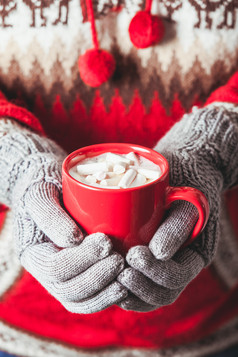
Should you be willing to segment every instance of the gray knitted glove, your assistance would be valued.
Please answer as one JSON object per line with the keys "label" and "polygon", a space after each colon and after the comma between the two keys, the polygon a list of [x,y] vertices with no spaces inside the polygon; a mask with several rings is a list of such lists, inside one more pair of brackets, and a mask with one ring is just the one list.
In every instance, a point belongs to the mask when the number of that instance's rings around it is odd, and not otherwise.
{"label": "gray knitted glove", "polygon": [[143,246],[137,246],[130,249],[127,255],[126,259],[130,267],[125,269],[118,277],[119,281],[130,290],[130,294],[120,305],[123,309],[142,311],[149,311],[173,302],[192,279],[194,279],[201,270],[211,262],[216,251],[219,235],[220,198],[222,191],[232,187],[238,183],[238,113],[228,111],[221,107],[215,108],[208,107],[200,110],[196,109],[189,115],[185,115],[183,119],[175,125],[157,145],[155,149],[166,157],[170,165],[170,185],[175,186],[189,186],[194,187],[202,191],[208,199],[210,207],[210,216],[207,224],[201,235],[191,244],[184,248],[180,248],[189,236],[198,217],[197,212],[193,205],[184,201],[180,201],[173,204],[165,219],[150,242],[149,247]]}
{"label": "gray knitted glove", "polygon": [[127,291],[119,282],[115,281],[116,276],[123,270],[124,260],[119,254],[112,252],[112,245],[109,239],[102,233],[93,234],[83,239],[83,234],[75,223],[67,214],[61,206],[61,164],[66,154],[56,143],[29,130],[12,121],[1,119],[0,127],[0,202],[12,208],[14,217],[14,233],[18,256],[23,266],[69,311],[79,313],[91,313],[104,309],[126,297]]}

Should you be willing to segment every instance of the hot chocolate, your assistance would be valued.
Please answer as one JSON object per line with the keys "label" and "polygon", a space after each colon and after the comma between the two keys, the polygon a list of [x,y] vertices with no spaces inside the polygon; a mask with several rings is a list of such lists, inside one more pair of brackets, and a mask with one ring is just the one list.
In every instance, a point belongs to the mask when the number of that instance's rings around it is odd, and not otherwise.
{"label": "hot chocolate", "polygon": [[97,187],[116,189],[122,189],[140,186],[147,184],[157,179],[161,176],[161,170],[159,166],[144,157],[133,152],[126,154],[117,154],[109,152],[91,157],[84,157],[74,166],[69,170],[69,174],[75,179],[85,184]]}

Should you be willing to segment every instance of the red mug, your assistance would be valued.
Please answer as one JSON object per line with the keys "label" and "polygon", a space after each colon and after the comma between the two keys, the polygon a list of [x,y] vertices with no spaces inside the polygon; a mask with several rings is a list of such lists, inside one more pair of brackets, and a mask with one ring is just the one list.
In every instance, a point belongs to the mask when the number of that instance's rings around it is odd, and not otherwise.
{"label": "red mug", "polygon": [[[188,187],[173,187],[169,186],[169,166],[167,160],[159,153],[151,149],[138,145],[123,143],[109,143],[88,146],[79,149],[73,152],[64,160],[62,168],[63,201],[66,209],[70,214],[88,234],[98,232],[102,232],[108,235],[111,239],[116,250],[123,254],[127,252],[130,247],[137,245],[143,245],[148,244],[156,231],[163,218],[165,212],[174,201],[179,200],[183,200],[188,201],[195,205],[199,213],[199,217],[191,235],[185,244],[191,243],[201,232],[204,228],[207,222],[209,214],[209,206],[206,198],[203,193],[194,188]],[[69,170],[85,157],[93,157],[106,152],[110,152],[118,154],[125,154],[133,152],[148,159],[158,165],[162,173],[160,177],[156,180],[138,187],[118,189],[111,189],[91,186],[80,182],[70,176]]]}

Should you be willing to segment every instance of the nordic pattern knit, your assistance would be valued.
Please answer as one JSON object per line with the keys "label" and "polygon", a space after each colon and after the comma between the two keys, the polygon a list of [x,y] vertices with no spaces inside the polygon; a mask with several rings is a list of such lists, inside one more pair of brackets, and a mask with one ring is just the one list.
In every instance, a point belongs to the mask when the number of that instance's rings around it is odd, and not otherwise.
{"label": "nordic pattern knit", "polygon": [[[237,1],[198,1],[194,0],[153,2],[153,13],[158,13],[165,18],[166,36],[161,44],[144,50],[136,50],[130,42],[127,30],[130,20],[138,10],[143,8],[143,1],[117,1],[103,0],[93,2],[98,17],[97,26],[101,48],[108,49],[115,56],[117,67],[113,78],[98,89],[87,88],[78,76],[77,57],[92,45],[84,0],[36,2],[23,0],[7,2],[0,6],[1,26],[0,59],[0,87],[3,93],[0,102],[0,115],[13,117],[39,131],[42,125],[46,133],[70,151],[86,144],[108,141],[121,141],[138,143],[152,147],[184,113],[190,111],[192,106],[220,102],[238,103],[238,19]],[[141,314],[123,311],[116,307],[91,315],[74,315],[68,312],[43,289],[38,282],[20,267],[12,243],[11,212],[7,212],[0,238],[0,348],[13,353],[26,356],[127,356],[200,356],[223,348],[238,341],[238,262],[238,239],[234,232],[238,232],[237,216],[238,194],[235,189],[225,195],[221,224],[221,239],[213,263],[201,273],[185,290],[174,304],[149,313]],[[90,350],[98,347],[103,348],[99,353]],[[4,95],[14,101],[10,103],[4,99]]]}

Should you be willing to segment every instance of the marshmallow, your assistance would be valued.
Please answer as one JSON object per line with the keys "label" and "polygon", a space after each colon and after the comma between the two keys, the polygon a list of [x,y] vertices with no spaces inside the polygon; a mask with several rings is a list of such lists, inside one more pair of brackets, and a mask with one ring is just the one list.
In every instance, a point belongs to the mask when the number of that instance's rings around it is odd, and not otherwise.
{"label": "marshmallow", "polygon": [[121,179],[118,184],[118,186],[124,188],[128,188],[134,179],[136,177],[137,173],[134,169],[130,169],[126,171],[126,172]]}
{"label": "marshmallow", "polygon": [[110,162],[106,162],[107,166],[107,170],[108,172],[112,172],[114,167],[114,164]]}
{"label": "marshmallow", "polygon": [[99,171],[94,174],[92,175],[97,179],[95,180],[100,181],[106,178],[107,174],[105,171]]}
{"label": "marshmallow", "polygon": [[87,157],[82,161],[75,163],[75,165],[69,172],[75,179],[83,183],[89,184],[95,187],[116,188],[118,189],[123,188],[130,188],[145,185],[157,179],[161,176],[161,172],[160,167],[150,160],[133,152],[129,152],[128,154],[115,154],[111,152],[104,153],[97,156]]}
{"label": "marshmallow", "polygon": [[140,168],[143,168],[153,170],[157,170],[159,169],[158,165],[146,158],[142,156],[140,156]]}
{"label": "marshmallow", "polygon": [[92,175],[88,175],[87,177],[86,175],[85,181],[90,184],[95,184],[97,180],[96,177]]}
{"label": "marshmallow", "polygon": [[112,171],[113,172],[107,172],[106,177],[107,178],[111,178],[116,176],[114,175],[118,175],[116,173]]}
{"label": "marshmallow", "polygon": [[131,162],[131,160],[124,157],[120,155],[112,153],[108,152],[110,153],[107,153],[106,157],[106,161],[108,161],[115,164],[118,163],[124,162],[125,163],[129,165]]}
{"label": "marshmallow", "polygon": [[129,152],[131,153],[126,154],[126,158],[128,158],[131,162],[133,164],[139,166],[140,164],[138,159],[135,153],[133,152]]}
{"label": "marshmallow", "polygon": [[122,175],[113,175],[115,176],[107,179],[105,179],[100,181],[100,185],[107,186],[117,186],[122,177]]}
{"label": "marshmallow", "polygon": [[92,159],[96,159],[97,162],[105,162],[106,156],[108,154],[104,153],[99,155],[98,155],[95,157],[91,157],[90,160]]}
{"label": "marshmallow", "polygon": [[74,178],[75,180],[79,181],[83,181],[83,178],[75,171],[73,170],[75,169],[70,169],[69,172],[70,176]]}
{"label": "marshmallow", "polygon": [[147,180],[146,181],[146,177],[142,175],[139,173],[138,173],[135,178],[132,182],[129,187],[135,187],[140,186],[145,184]]}
{"label": "marshmallow", "polygon": [[93,163],[83,164],[78,164],[77,167],[77,172],[82,175],[88,175],[93,174],[98,171],[107,171],[107,166],[106,162],[97,162]]}
{"label": "marshmallow", "polygon": [[142,168],[138,168],[138,173],[139,173],[149,179],[154,179],[152,180],[158,179],[161,175],[161,171],[159,170],[154,170]]}
{"label": "marshmallow", "polygon": [[120,163],[114,165],[113,170],[113,172],[117,174],[121,174],[125,172],[126,170],[126,165],[127,167],[126,163],[122,162],[118,162]]}

